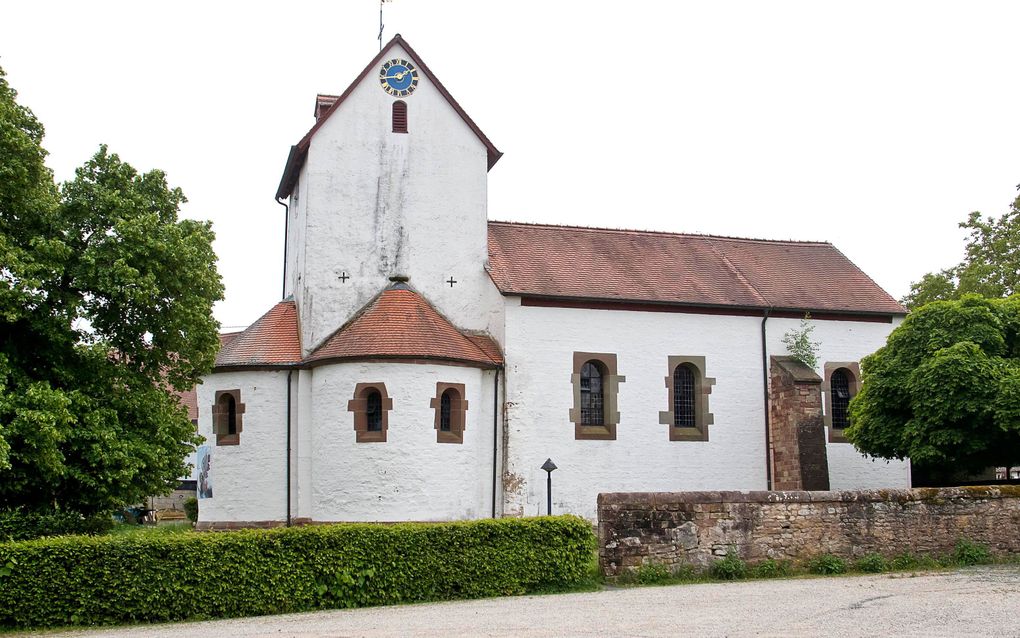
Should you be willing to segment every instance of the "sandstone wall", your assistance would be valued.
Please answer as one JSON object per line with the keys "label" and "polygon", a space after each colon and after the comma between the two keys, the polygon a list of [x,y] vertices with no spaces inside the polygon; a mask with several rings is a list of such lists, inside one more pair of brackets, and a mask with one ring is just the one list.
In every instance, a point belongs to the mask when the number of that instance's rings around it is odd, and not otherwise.
{"label": "sandstone wall", "polygon": [[851,559],[874,551],[889,557],[906,551],[917,553],[948,553],[962,536],[987,546],[995,553],[1020,553],[1020,488],[1012,486],[928,489],[843,491],[624,493],[600,493],[598,500],[600,565],[605,575],[612,577],[646,564],[707,566],[733,550],[742,559],[753,563],[768,558],[802,560],[825,552]]}

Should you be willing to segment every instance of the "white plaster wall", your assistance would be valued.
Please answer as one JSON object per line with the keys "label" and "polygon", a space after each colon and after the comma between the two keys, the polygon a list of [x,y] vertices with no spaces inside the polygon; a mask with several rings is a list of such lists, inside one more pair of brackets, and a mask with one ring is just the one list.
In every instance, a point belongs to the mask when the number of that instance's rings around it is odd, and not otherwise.
{"label": "white plaster wall", "polygon": [[[849,443],[837,443],[827,442],[827,452],[831,489],[836,490],[879,488],[904,488],[910,485],[909,462],[866,458]],[[811,320],[814,327],[811,339],[819,343],[817,372],[824,380],[824,363],[829,362],[858,362],[884,345],[888,335],[903,319],[897,317],[893,323],[884,323]],[[800,329],[801,320],[797,319],[768,319],[767,343],[770,355],[784,355],[788,353],[782,338],[788,331]],[[823,392],[828,392],[828,388],[822,387]]]}
{"label": "white plaster wall", "polygon": [[[546,513],[546,474],[539,468],[548,456],[560,467],[553,474],[553,513],[571,513],[595,519],[597,493],[611,491],[750,490],[766,488],[760,318],[668,313],[522,307],[518,298],[506,298],[507,415],[508,447],[505,506],[508,516]],[[574,351],[617,353],[618,373],[627,377],[618,394],[620,418],[616,441],[576,441],[568,413],[572,405],[571,375]],[[705,356],[707,376],[716,378],[709,404],[714,417],[707,442],[669,442],[669,425],[659,424],[659,412],[669,409],[665,378],[669,374],[667,357],[677,355]]]}
{"label": "white plaster wall", "polygon": [[[493,372],[473,368],[429,364],[367,363],[349,362],[318,367],[311,370],[311,424],[301,423],[302,437],[310,435],[311,463],[310,489],[311,517],[317,521],[428,521],[485,518],[492,514]],[[353,397],[357,382],[383,382],[394,405],[388,416],[387,442],[357,443],[352,413],[347,410],[347,402]],[[436,396],[436,382],[464,383],[468,406],[463,444],[436,443],[435,413],[429,402]]]}
{"label": "white plaster wall", "polygon": [[[484,269],[487,258],[486,198],[487,194],[487,156],[485,147],[423,73],[415,93],[402,99],[408,104],[408,134],[391,133],[391,105],[395,100],[380,89],[377,72],[373,69],[313,136],[301,181],[304,216],[301,235],[295,239],[301,282],[297,287],[303,346],[307,354],[381,291],[393,275],[410,275],[410,283],[458,327],[470,330],[485,330],[501,324],[502,301]],[[393,48],[390,57],[408,57],[400,47]],[[344,271],[353,278],[341,283],[337,276]],[[453,287],[443,282],[451,277],[457,282]]]}
{"label": "white plaster wall", "polygon": [[[214,497],[200,500],[199,521],[283,521],[286,517],[285,455],[286,451],[286,403],[287,373],[283,371],[250,371],[246,372],[223,372],[207,375],[198,387],[199,413],[199,431],[211,449],[210,477]],[[217,446],[212,426],[212,407],[217,390],[241,389],[241,401],[245,407],[239,446]]]}
{"label": "white plaster wall", "polygon": [[303,239],[306,233],[307,216],[306,211],[307,192],[306,173],[306,165],[300,169],[296,186],[288,201],[288,223],[286,231],[286,239],[287,253],[285,263],[286,272],[285,281],[284,297],[293,296],[300,307],[303,289],[300,284],[304,279],[303,275],[305,252],[305,243]]}

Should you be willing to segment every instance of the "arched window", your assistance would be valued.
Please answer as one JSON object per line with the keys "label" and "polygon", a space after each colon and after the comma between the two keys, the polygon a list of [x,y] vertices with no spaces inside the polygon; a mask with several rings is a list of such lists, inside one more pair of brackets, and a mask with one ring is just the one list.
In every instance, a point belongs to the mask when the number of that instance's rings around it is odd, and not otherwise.
{"label": "arched window", "polygon": [[465,384],[437,382],[436,387],[436,396],[430,400],[430,405],[435,411],[435,422],[434,426],[437,432],[437,443],[463,443],[466,426],[466,412],[468,408],[468,402],[465,398]]}
{"label": "arched window", "polygon": [[593,360],[589,360],[582,366],[580,374],[581,409],[581,425],[604,425],[605,421],[603,382],[604,376],[604,369],[600,362]]}
{"label": "arched window", "polygon": [[217,445],[238,445],[240,434],[243,428],[243,415],[245,406],[240,401],[240,389],[216,391],[212,410],[213,428]]}
{"label": "arched window", "polygon": [[441,395],[440,418],[440,431],[447,432],[451,431],[451,410],[452,396],[454,392],[452,389],[448,389]]}
{"label": "arched window", "polygon": [[659,423],[668,426],[669,441],[709,441],[709,427],[714,421],[714,417],[710,410],[710,396],[716,379],[706,376],[706,360],[704,356],[696,355],[675,355],[667,357],[668,372],[664,379],[667,390],[666,397],[667,410],[659,412]]}
{"label": "arched window", "polygon": [[394,133],[408,133],[408,119],[407,106],[405,102],[399,100],[392,103],[392,129]]}
{"label": "arched window", "polygon": [[372,432],[378,432],[382,431],[382,396],[376,389],[371,389],[366,398],[366,419],[367,431]]}
{"label": "arched window", "polygon": [[836,370],[832,373],[830,381],[831,401],[831,428],[843,429],[849,426],[848,407],[851,396],[850,391],[850,383],[848,371],[844,367]]}
{"label": "arched window", "polygon": [[673,426],[691,428],[696,427],[695,373],[687,363],[676,366],[673,376]]}
{"label": "arched window", "polygon": [[387,442],[388,414],[393,407],[393,400],[387,396],[387,391],[384,383],[358,383],[355,388],[354,398],[348,401],[348,411],[353,412],[354,426],[357,443],[378,442]]}

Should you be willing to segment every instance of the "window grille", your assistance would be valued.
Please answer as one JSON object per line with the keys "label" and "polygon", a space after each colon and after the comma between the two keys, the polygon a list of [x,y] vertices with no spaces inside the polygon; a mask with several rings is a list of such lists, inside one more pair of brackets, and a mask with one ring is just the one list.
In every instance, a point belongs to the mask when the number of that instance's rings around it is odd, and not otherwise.
{"label": "window grille", "polygon": [[604,402],[602,382],[603,375],[599,365],[593,361],[589,361],[582,366],[580,378],[581,406],[581,425],[604,425]]}
{"label": "window grille", "polygon": [[673,380],[673,399],[674,427],[692,428],[696,426],[695,413],[695,381],[694,372],[686,365],[678,365],[674,371]]}
{"label": "window grille", "polygon": [[451,407],[452,401],[451,397],[453,390],[447,390],[441,395],[440,408],[440,431],[447,432],[451,431]]}
{"label": "window grille", "polygon": [[408,121],[407,106],[405,102],[401,101],[395,101],[392,106],[392,128],[394,133],[408,133]]}
{"label": "window grille", "polygon": [[382,398],[380,392],[372,390],[366,398],[366,414],[367,430],[377,432],[382,430]]}
{"label": "window grille", "polygon": [[845,428],[849,425],[848,412],[848,406],[850,399],[849,379],[846,370],[841,368],[832,373],[830,383],[832,415],[831,420],[832,427],[836,429],[841,429]]}

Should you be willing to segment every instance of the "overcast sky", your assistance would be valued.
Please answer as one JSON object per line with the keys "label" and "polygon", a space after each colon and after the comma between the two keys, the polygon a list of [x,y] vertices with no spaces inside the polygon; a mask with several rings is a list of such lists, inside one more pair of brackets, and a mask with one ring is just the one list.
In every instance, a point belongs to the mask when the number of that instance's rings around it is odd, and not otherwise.
{"label": "overcast sky", "polygon": [[[400,32],[505,156],[489,173],[489,218],[494,219],[832,242],[898,299],[925,273],[959,262],[965,234],[956,226],[972,209],[998,216],[1007,210],[1020,182],[1020,2],[623,2],[396,0],[385,5],[386,40]],[[225,328],[250,324],[281,296],[283,211],[273,198],[289,148],[312,126],[315,93],[341,93],[377,52],[378,2],[371,0],[321,2],[33,2],[5,3],[0,24],[0,63],[20,98],[46,125],[49,164],[63,181],[103,143],[141,171],[159,167],[188,195],[185,216],[212,220],[227,298],[215,310]]]}

